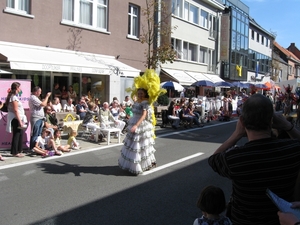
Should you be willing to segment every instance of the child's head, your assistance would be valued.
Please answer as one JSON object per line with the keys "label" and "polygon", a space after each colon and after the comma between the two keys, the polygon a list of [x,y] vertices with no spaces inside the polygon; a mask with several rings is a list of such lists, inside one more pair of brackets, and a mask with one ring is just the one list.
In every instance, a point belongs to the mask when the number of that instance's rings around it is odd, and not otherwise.
{"label": "child's head", "polygon": [[44,137],[51,135],[51,131],[46,128],[43,128],[41,136]]}
{"label": "child's head", "polygon": [[76,130],[72,130],[71,132],[71,136],[75,136],[73,137],[77,136],[77,131]]}
{"label": "child's head", "polygon": [[218,215],[222,213],[225,210],[226,206],[226,202],[224,193],[222,189],[218,187],[212,186],[208,186],[204,188],[201,193],[197,203],[197,207],[201,209],[200,210],[209,214]]}
{"label": "child's head", "polygon": [[54,137],[56,138],[61,136],[61,131],[59,130],[55,130],[54,133]]}

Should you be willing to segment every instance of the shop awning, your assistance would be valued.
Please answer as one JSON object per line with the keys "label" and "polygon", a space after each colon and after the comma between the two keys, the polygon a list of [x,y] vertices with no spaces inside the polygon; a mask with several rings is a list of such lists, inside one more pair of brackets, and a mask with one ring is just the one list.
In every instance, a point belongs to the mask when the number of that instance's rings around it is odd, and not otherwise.
{"label": "shop awning", "polygon": [[5,42],[0,42],[0,58],[6,58],[6,62],[10,64],[11,69],[23,70],[44,71],[63,72],[107,75],[116,74],[122,76],[134,77],[139,76],[140,71],[121,62],[115,59],[115,57],[111,56],[74,51],[51,48],[52,47],[43,47]]}
{"label": "shop awning", "polygon": [[164,72],[175,80],[182,85],[189,86],[196,81],[196,80],[182,70],[166,69],[162,69],[163,73]]}
{"label": "shop awning", "polygon": [[205,76],[209,78],[212,82],[216,83],[217,82],[225,82],[225,80],[224,80],[217,75],[211,74],[204,74]]}
{"label": "shop awning", "polygon": [[186,73],[190,75],[192,77],[197,81],[206,80],[214,82],[212,80],[202,73],[198,72],[196,72],[186,71]]}

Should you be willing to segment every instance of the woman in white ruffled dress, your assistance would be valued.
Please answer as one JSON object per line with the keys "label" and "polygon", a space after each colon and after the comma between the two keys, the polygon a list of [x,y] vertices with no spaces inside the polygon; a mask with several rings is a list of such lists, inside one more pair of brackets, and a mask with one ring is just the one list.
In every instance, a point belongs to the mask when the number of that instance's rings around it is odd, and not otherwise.
{"label": "woman in white ruffled dress", "polygon": [[152,115],[153,111],[152,107],[149,103],[147,90],[139,88],[137,94],[138,100],[133,104],[132,108],[133,116],[129,120],[127,129],[128,131],[126,136],[124,140],[124,145],[121,150],[121,155],[118,161],[119,167],[132,173],[136,175],[140,174],[149,169],[156,166],[156,160],[154,155],[155,151],[154,144],[154,129],[152,123]]}

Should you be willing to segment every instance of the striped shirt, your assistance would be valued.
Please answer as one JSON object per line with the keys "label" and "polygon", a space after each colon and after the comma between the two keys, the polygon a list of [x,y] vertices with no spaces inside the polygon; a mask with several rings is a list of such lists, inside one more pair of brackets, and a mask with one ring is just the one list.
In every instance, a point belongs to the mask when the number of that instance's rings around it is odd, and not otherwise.
{"label": "striped shirt", "polygon": [[257,140],[246,143],[244,146],[236,147],[227,151],[212,155],[208,161],[213,170],[223,176],[229,178],[232,182],[232,197],[231,220],[234,225],[238,224],[243,225],[268,225],[279,224],[277,213],[278,210],[266,194],[266,189],[268,188],[282,198],[288,201],[293,201],[293,194],[296,181],[300,167],[300,141],[288,139],[277,139],[267,138],[265,139]]}

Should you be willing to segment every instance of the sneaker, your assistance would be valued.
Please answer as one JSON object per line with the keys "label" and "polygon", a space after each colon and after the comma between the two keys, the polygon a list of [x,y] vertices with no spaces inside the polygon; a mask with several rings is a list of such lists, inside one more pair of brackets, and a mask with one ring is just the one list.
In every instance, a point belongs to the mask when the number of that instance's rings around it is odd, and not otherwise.
{"label": "sneaker", "polygon": [[55,155],[59,155],[59,156],[63,155],[62,151],[58,150],[57,150],[55,154]]}

